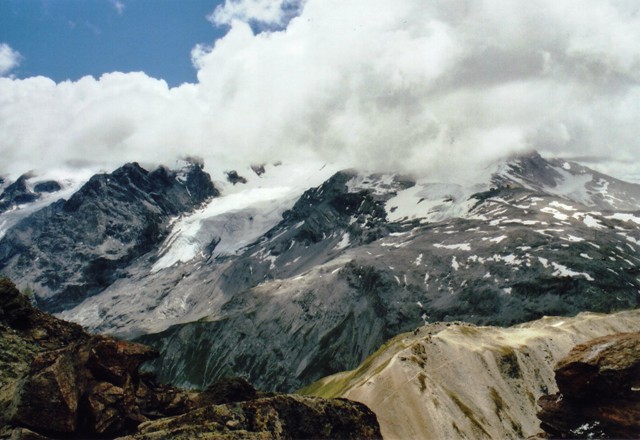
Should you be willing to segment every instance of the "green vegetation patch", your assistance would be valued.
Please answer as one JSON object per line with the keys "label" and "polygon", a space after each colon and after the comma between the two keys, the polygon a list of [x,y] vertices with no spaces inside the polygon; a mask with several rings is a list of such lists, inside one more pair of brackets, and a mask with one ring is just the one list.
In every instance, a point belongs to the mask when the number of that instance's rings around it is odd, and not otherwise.
{"label": "green vegetation patch", "polygon": [[[378,350],[364,360],[357,369],[346,372],[340,373],[336,376],[321,379],[301,389],[295,392],[301,395],[311,395],[326,398],[340,397],[353,385],[365,375],[370,370],[377,359],[388,349],[408,335],[401,334],[385,342]],[[391,354],[387,360],[379,365],[369,374],[373,376],[381,372],[391,362],[392,356]]]}
{"label": "green vegetation patch", "polygon": [[482,432],[488,437],[491,438],[491,436],[482,425],[479,420],[478,420],[474,411],[461,401],[456,395],[449,391],[447,391],[447,394],[451,400],[455,403],[464,415],[470,420],[474,427],[475,427]]}

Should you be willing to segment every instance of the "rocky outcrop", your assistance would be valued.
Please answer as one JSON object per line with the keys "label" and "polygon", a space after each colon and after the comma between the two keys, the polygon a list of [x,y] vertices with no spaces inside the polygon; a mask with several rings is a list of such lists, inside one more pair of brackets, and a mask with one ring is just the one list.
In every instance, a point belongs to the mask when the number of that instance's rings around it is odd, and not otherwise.
{"label": "rocky outcrop", "polygon": [[[124,276],[125,268],[137,258],[147,253],[162,241],[168,232],[168,224],[171,217],[189,212],[219,193],[200,164],[190,164],[178,172],[162,167],[150,172],[135,163],[127,164],[111,173],[95,175],[67,201],[61,199],[24,219],[8,231],[0,240],[0,272],[14,280],[22,288],[33,289],[39,307],[50,312],[55,312],[74,306],[88,296],[94,295]],[[5,196],[11,203],[19,203],[28,190],[23,178],[4,190]]]}
{"label": "rocky outcrop", "polygon": [[99,336],[94,336],[82,342],[72,344],[62,349],[38,354],[32,362],[30,370],[19,388],[14,401],[14,409],[10,423],[39,432],[52,432],[59,434],[111,435],[132,430],[139,424],[148,419],[143,410],[147,406],[139,397],[139,389],[145,386],[138,374],[139,365],[157,354],[148,347]]}
{"label": "rocky outcrop", "polygon": [[226,172],[227,178],[228,181],[234,185],[238,184],[238,183],[242,184],[246,184],[247,183],[247,179],[240,175],[239,175],[237,171],[233,170]]}
{"label": "rocky outcrop", "polygon": [[541,408],[538,414],[543,429],[553,437],[567,438],[640,438],[640,333],[623,333],[595,339],[577,346],[564,358],[555,367],[555,376],[559,392],[541,397],[538,402]]}
{"label": "rocky outcrop", "polygon": [[145,423],[140,426],[137,434],[124,438],[130,440],[164,439],[168,438],[185,440],[194,438],[207,439],[245,439],[249,438],[262,439],[382,439],[375,414],[364,405],[344,399],[324,399],[291,395],[279,395],[271,397],[222,405],[211,405],[196,409],[184,415]]}
{"label": "rocky outcrop", "polygon": [[24,174],[18,178],[15,182],[6,187],[0,195],[0,213],[1,213],[21,204],[30,203],[38,199],[40,195],[30,190],[27,186],[26,182],[32,176],[29,174]]}
{"label": "rocky outcrop", "polygon": [[48,180],[50,181],[46,181],[40,182],[34,185],[34,192],[39,193],[53,193],[61,190],[62,186],[56,181]]}
{"label": "rocky outcrop", "polygon": [[150,347],[102,336],[93,336],[84,332],[80,326],[60,320],[34,308],[28,298],[20,293],[10,281],[0,278],[0,346],[2,353],[0,360],[0,424],[21,428],[22,437],[35,433],[58,436],[106,436],[131,432],[142,422],[160,416],[183,413],[194,407],[195,403],[187,392],[155,383],[151,378],[139,374],[140,365],[158,354]]}
{"label": "rocky outcrop", "polygon": [[167,438],[287,438],[381,438],[375,414],[363,405],[345,400],[330,400],[281,395],[267,395],[255,390],[252,385],[240,378],[225,379],[200,392],[186,391],[156,382],[153,376],[139,373],[140,364],[158,355],[156,351],[147,346],[98,335],[88,335],[79,326],[61,321],[33,308],[29,300],[18,292],[14,285],[6,279],[0,279],[0,373],[0,436],[21,439],[73,438],[112,438],[127,435],[132,439]]}

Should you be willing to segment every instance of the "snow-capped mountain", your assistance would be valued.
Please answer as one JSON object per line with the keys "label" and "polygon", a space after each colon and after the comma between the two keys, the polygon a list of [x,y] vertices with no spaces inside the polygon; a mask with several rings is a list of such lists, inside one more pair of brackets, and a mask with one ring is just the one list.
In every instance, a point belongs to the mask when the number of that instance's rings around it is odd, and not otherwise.
{"label": "snow-capped mountain", "polygon": [[[443,184],[426,178],[341,171],[317,163],[298,168],[290,164],[255,166],[247,169],[211,171],[212,180],[198,167],[191,168],[201,177],[195,185],[184,184],[184,174],[161,169],[167,186],[118,184],[114,190],[89,192],[86,185],[67,202],[59,202],[24,219],[0,240],[0,270],[35,292],[39,304],[92,330],[136,337],[159,348],[162,356],[153,365],[161,378],[185,385],[205,385],[224,375],[243,374],[263,388],[290,390],[337,371],[353,368],[389,338],[433,320],[505,325],[536,319],[546,314],[575,314],[582,310],[607,311],[637,307],[639,290],[637,249],[640,244],[640,188],[559,159],[549,161],[533,154],[496,164],[491,179],[474,185]],[[106,226],[113,216],[119,229],[133,224],[133,232],[116,243]],[[76,236],[75,228],[96,223],[99,240]],[[90,223],[91,218],[65,206],[88,206],[99,221]],[[130,165],[145,183],[156,175]],[[98,178],[103,183],[123,174],[122,170]]]}

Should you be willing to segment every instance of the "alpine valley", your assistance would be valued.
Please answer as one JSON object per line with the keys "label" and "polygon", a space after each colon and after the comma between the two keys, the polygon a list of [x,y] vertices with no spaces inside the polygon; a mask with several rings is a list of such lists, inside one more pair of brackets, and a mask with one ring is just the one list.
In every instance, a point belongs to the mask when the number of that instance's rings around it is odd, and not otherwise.
{"label": "alpine valley", "polygon": [[[418,435],[520,437],[535,434],[535,401],[553,387],[552,366],[577,343],[616,332],[639,331],[637,315],[615,315],[594,325],[594,314],[584,314],[569,324],[543,316],[575,316],[582,312],[612,313],[637,308],[640,297],[640,187],[562,159],[546,159],[534,152],[492,164],[487,181],[466,184],[441,183],[425,177],[344,170],[322,163],[300,164],[274,163],[229,170],[191,159],[149,171],[132,162],[108,174],[57,176],[33,172],[0,184],[0,275],[10,278],[40,309],[83,326],[86,330],[141,342],[157,349],[160,355],[145,365],[161,381],[182,387],[203,389],[227,376],[242,376],[264,391],[291,392],[308,386],[307,392],[358,399],[395,422],[380,421],[383,435],[391,438]],[[454,384],[456,367],[430,375],[430,360],[466,363],[461,373],[496,382],[467,389],[486,388],[500,410],[479,420],[480,400],[461,400],[464,389],[433,392],[447,380]],[[429,401],[430,424],[472,411],[480,422],[458,422],[456,431],[422,431],[410,422],[398,427],[399,413],[409,413],[426,388],[446,403],[447,417],[437,416],[438,404]],[[416,384],[416,396],[403,400],[394,394],[391,412],[377,396],[398,381]],[[491,346],[494,368],[472,367],[473,344]],[[398,369],[411,356],[421,358],[410,368]],[[517,349],[535,339],[529,353]],[[432,333],[437,347],[425,349]],[[348,369],[360,372],[325,378]],[[509,370],[514,360],[525,370]],[[520,397],[528,403],[517,410]]]}

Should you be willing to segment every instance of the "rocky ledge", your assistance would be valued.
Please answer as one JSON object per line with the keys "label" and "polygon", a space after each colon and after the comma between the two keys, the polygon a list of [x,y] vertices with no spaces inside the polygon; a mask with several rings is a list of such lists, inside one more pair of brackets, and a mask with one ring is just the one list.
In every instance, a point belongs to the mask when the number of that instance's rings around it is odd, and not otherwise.
{"label": "rocky ledge", "polygon": [[124,436],[129,439],[192,438],[381,438],[379,426],[375,415],[365,405],[343,399],[325,399],[260,393],[243,379],[224,379],[201,392],[188,391],[157,383],[153,376],[140,372],[140,365],[158,355],[156,351],[147,346],[98,335],[89,335],[78,326],[52,317],[32,307],[30,301],[8,280],[0,278],[0,438],[25,439],[72,438],[118,438]]}
{"label": "rocky ledge", "polygon": [[538,416],[541,421],[541,427],[553,438],[640,438],[640,333],[623,333],[599,338],[577,346],[556,365],[555,374],[559,392],[555,394],[541,397],[538,402],[541,409]]}

